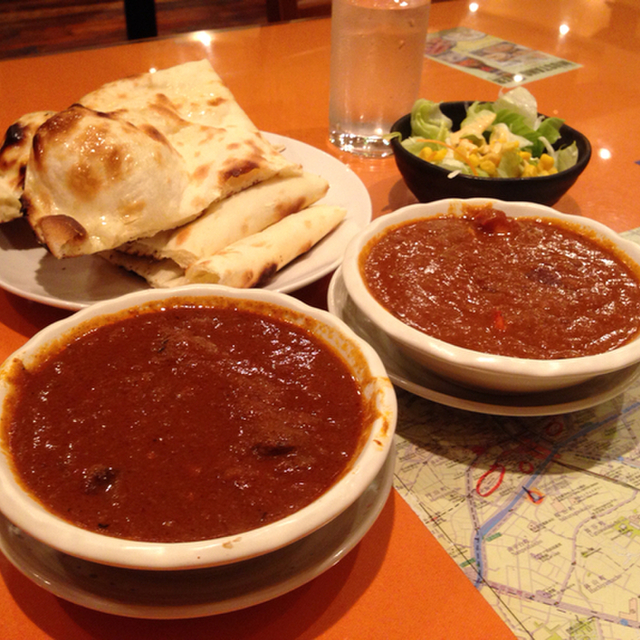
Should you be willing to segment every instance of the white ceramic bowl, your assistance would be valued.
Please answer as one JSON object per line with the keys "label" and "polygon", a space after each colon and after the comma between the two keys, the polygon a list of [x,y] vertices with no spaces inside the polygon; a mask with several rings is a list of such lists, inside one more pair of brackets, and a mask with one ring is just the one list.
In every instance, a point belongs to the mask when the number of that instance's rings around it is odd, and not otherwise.
{"label": "white ceramic bowl", "polygon": [[640,337],[614,350],[601,354],[576,358],[549,360],[528,359],[493,355],[459,347],[431,337],[405,324],[390,313],[371,295],[362,277],[358,263],[360,253],[369,240],[388,227],[409,220],[462,211],[465,205],[481,205],[489,203],[512,217],[541,217],[558,219],[579,226],[614,244],[636,263],[640,265],[640,246],[626,240],[604,225],[589,219],[560,213],[544,205],[520,202],[508,202],[483,198],[447,199],[429,203],[410,205],[376,219],[349,243],[342,265],[343,276],[348,293],[361,312],[380,329],[408,356],[440,375],[466,386],[494,392],[511,393],[540,392],[572,386],[592,378],[617,371],[640,362]]}
{"label": "white ceramic bowl", "polygon": [[65,553],[102,564],[139,569],[168,570],[207,567],[240,561],[276,550],[304,537],[328,523],[354,503],[374,479],[390,453],[395,429],[397,410],[395,394],[378,355],[342,322],[328,313],[311,307],[287,295],[259,289],[242,290],[213,285],[196,285],[172,290],[150,290],[134,293],[89,307],[42,330],[11,356],[0,368],[0,401],[3,405],[8,387],[6,376],[11,364],[16,358],[26,363],[51,342],[57,340],[83,322],[153,301],[171,298],[198,298],[198,302],[205,302],[208,297],[220,296],[261,301],[293,310],[293,322],[309,329],[335,347],[349,365],[357,380],[364,384],[363,392],[371,412],[368,435],[362,448],[346,473],[325,493],[309,505],[285,518],[260,528],[232,536],[202,541],[169,544],[140,542],[115,538],[84,530],[53,515],[23,489],[14,476],[7,450],[0,455],[0,511],[19,528],[38,540]]}

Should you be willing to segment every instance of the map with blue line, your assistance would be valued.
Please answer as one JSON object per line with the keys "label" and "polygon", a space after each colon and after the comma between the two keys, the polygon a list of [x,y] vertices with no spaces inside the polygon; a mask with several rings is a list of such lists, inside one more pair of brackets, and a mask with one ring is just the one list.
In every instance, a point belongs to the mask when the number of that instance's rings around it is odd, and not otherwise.
{"label": "map with blue line", "polygon": [[[635,640],[640,637],[640,377],[636,379],[622,394],[595,407],[561,415],[538,417],[508,417],[479,414],[440,405],[400,390],[395,487],[518,638],[541,640]],[[640,241],[639,230],[624,235]]]}

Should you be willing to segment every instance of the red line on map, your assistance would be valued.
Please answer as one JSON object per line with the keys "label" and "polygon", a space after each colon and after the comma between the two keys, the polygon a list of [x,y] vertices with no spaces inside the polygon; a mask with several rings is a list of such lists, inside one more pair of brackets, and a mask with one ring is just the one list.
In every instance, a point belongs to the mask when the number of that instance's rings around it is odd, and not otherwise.
{"label": "red line on map", "polygon": [[529,461],[520,461],[518,465],[519,467],[520,472],[524,473],[525,474],[531,474],[534,470],[534,465]]}
{"label": "red line on map", "polygon": [[[479,479],[476,484],[476,493],[482,497],[487,497],[497,490],[502,482],[505,474],[505,467],[495,463],[491,468],[484,473]],[[484,482],[494,473],[497,477],[493,480],[489,482]],[[486,489],[481,490],[483,483],[488,485]]]}

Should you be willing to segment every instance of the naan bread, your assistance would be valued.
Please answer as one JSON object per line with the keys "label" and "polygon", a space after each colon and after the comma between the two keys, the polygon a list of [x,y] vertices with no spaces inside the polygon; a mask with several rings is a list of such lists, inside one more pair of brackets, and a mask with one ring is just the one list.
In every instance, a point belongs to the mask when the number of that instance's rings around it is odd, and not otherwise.
{"label": "naan bread", "polygon": [[161,232],[150,238],[144,238],[123,247],[122,251],[136,255],[152,256],[159,259],[170,258],[185,269],[199,260],[211,256],[244,237],[259,232],[289,215],[304,209],[317,201],[327,193],[329,185],[325,178],[306,172],[299,175],[276,176],[209,206],[203,214],[195,220],[175,230]]}
{"label": "naan bread", "polygon": [[149,108],[161,114],[165,107],[178,114],[181,119],[192,123],[225,128],[231,126],[257,132],[257,128],[235,99],[232,93],[212,67],[207,59],[185,63],[151,73],[145,73],[107,83],[78,100],[80,104],[97,111],[109,112],[125,109],[135,112],[145,111]]}
{"label": "naan bread", "polygon": [[277,271],[316,244],[342,221],[347,212],[339,207],[315,204],[326,194],[329,184],[322,178],[304,171],[264,138],[205,59],[109,83],[88,94],[64,111],[29,113],[10,127],[0,152],[0,222],[25,214],[39,240],[59,259],[93,253],[142,276],[152,287],[171,287],[198,282],[216,282],[241,288],[263,284]]}
{"label": "naan bread", "polygon": [[165,288],[185,285],[189,283],[185,276],[185,270],[180,267],[173,261],[169,259],[156,260],[156,259],[144,256],[136,256],[124,253],[117,250],[106,251],[97,254],[111,263],[123,268],[144,278],[151,287],[158,288]]}
{"label": "naan bread", "polygon": [[33,148],[27,167],[23,200],[29,221],[40,239],[59,258],[105,251],[140,237],[145,237],[182,225],[198,216],[210,204],[283,172],[302,172],[298,165],[287,160],[261,135],[205,60],[112,83],[82,98],[83,105],[75,105],[51,118],[39,129],[33,139]]}
{"label": "naan bread", "polygon": [[81,98],[80,103],[97,111],[112,112],[137,126],[151,125],[163,134],[184,158],[189,177],[184,205],[201,212],[211,203],[283,172],[300,173],[302,168],[283,157],[278,150],[265,139],[212,67],[208,60],[204,59],[112,82]]}
{"label": "naan bread", "polygon": [[21,216],[21,204],[20,199],[23,189],[26,168],[31,149],[32,139],[38,127],[56,113],[52,111],[41,111],[24,115],[9,127],[5,135],[0,151],[0,223],[7,222]]}
{"label": "naan bread", "polygon": [[198,211],[181,211],[182,198],[187,186],[188,174],[180,155],[157,130],[136,127],[125,121],[76,105],[51,117],[38,130],[33,140],[33,148],[27,167],[24,193],[22,198],[28,220],[39,239],[58,258],[92,253],[116,247],[124,241],[161,230],[192,219]]}
{"label": "naan bread", "polygon": [[190,283],[206,283],[221,284],[241,288],[259,286],[269,280],[273,274],[300,255],[308,251],[325,236],[338,226],[346,215],[346,210],[337,206],[317,204],[289,216],[260,232],[236,242],[211,257],[200,260],[186,270],[186,277]]}

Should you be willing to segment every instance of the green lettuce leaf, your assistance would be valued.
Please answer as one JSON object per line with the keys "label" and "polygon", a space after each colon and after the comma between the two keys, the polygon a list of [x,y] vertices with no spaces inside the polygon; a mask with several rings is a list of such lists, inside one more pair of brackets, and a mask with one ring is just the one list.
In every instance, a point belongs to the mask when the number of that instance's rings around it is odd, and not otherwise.
{"label": "green lettuce leaf", "polygon": [[[451,136],[452,120],[442,113],[439,104],[425,99],[415,101],[411,115],[412,137],[401,142],[403,146],[416,155],[426,146],[437,149],[441,146],[418,139],[425,138],[445,142],[450,140],[455,144],[460,137],[468,137],[479,144],[485,139],[490,141],[493,133],[509,140],[518,140],[519,148],[530,151],[534,160],[546,152],[554,157],[556,168],[561,171],[574,165],[577,161],[578,152],[575,143],[558,151],[552,147],[559,140],[563,119],[555,117],[546,118],[538,115],[536,98],[524,87],[520,86],[501,94],[494,103],[476,101],[468,106],[465,119],[461,123],[460,129]],[[522,161],[515,150],[504,153],[497,173],[502,177],[515,177],[517,167]],[[473,173],[467,164],[455,159],[451,161],[447,157],[441,166],[466,173]],[[497,114],[491,124],[486,118],[487,111]],[[507,127],[509,135],[505,136],[502,127]]]}
{"label": "green lettuce leaf", "polygon": [[533,129],[537,128],[535,124],[538,117],[538,113],[537,102],[534,96],[523,86],[519,86],[500,95],[498,99],[493,103],[495,112],[506,111],[520,115],[523,123]]}
{"label": "green lettuce leaf", "polygon": [[412,136],[401,141],[402,146],[415,155],[419,155],[421,150],[425,147],[429,147],[437,150],[437,149],[441,148],[440,145],[436,145],[432,143],[426,142],[425,139],[419,136]]}
{"label": "green lettuce leaf", "polygon": [[564,120],[556,117],[550,117],[543,120],[542,121],[536,131],[539,136],[544,136],[552,145],[557,141],[560,136],[560,127],[564,124]]}
{"label": "green lettuce leaf", "polygon": [[555,155],[555,165],[559,172],[560,171],[570,168],[576,164],[578,157],[578,151],[576,142],[574,141],[569,145],[558,150]]}
{"label": "green lettuce leaf", "polygon": [[519,176],[519,168],[522,163],[522,159],[519,155],[516,150],[508,150],[503,153],[499,164],[497,168],[498,176],[502,178],[514,178]]}
{"label": "green lettuce leaf", "polygon": [[411,123],[412,135],[436,140],[445,141],[449,135],[452,125],[451,119],[446,116],[441,112],[439,104],[425,99],[419,99],[414,104],[411,114]]}

